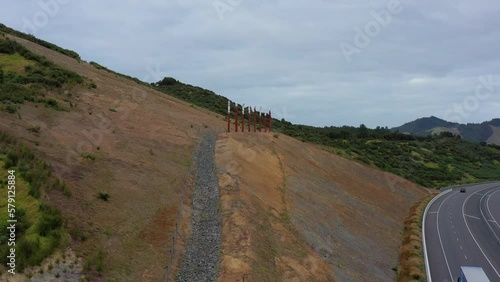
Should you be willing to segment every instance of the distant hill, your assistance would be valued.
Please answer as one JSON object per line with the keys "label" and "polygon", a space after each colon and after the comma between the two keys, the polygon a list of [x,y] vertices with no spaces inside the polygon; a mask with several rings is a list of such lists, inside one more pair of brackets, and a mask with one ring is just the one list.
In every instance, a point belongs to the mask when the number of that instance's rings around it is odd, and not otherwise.
{"label": "distant hill", "polygon": [[500,119],[496,119],[478,124],[471,123],[465,124],[454,123],[443,120],[433,116],[429,117],[421,118],[398,127],[392,128],[393,131],[398,131],[402,133],[409,133],[415,135],[424,136],[436,134],[447,131],[460,136],[465,140],[478,143],[483,142],[500,145]]}

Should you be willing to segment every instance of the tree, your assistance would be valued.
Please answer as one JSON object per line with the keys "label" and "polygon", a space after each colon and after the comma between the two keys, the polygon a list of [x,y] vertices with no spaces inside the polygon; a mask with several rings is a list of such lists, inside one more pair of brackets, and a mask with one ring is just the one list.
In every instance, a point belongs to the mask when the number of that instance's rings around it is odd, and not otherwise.
{"label": "tree", "polygon": [[342,139],[349,139],[350,135],[349,131],[342,129],[340,132],[340,137],[341,135]]}
{"label": "tree", "polygon": [[368,128],[363,124],[361,124],[359,128],[359,136],[360,138],[364,138],[368,137]]}
{"label": "tree", "polygon": [[442,132],[440,132],[439,135],[440,138],[452,138],[456,136],[453,133],[446,131]]}
{"label": "tree", "polygon": [[4,73],[2,68],[0,68],[0,84],[3,84],[4,80]]}
{"label": "tree", "polygon": [[179,82],[175,79],[171,77],[166,77],[164,78],[156,84],[159,86],[166,86],[173,85]]}

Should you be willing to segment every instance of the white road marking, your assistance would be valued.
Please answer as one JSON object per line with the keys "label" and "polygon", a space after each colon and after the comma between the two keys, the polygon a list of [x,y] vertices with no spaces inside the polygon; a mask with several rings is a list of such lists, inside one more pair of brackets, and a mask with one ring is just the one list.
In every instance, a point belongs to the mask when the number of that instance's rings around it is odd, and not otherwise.
{"label": "white road marking", "polygon": [[[488,194],[492,191],[488,191],[485,195],[481,197],[480,202],[480,211],[482,216],[486,221],[487,224],[497,241],[500,242],[500,240],[498,236],[490,224],[483,212],[483,208],[482,210],[483,204],[483,200],[486,196],[487,199],[486,202],[486,206],[488,210],[485,212],[489,213],[489,217],[492,218],[494,218],[493,217],[490,210],[488,208],[488,202],[490,198],[491,194]],[[494,193],[498,192],[499,191],[494,191]]]}
{"label": "white road marking", "polygon": [[464,255],[465,259],[468,259],[466,255]]}
{"label": "white road marking", "polygon": [[460,244],[460,249],[464,249],[463,248]]}
{"label": "white road marking", "polygon": [[[471,194],[471,195],[467,197],[463,203],[462,208],[462,212],[464,221],[468,231],[479,249],[490,265],[493,269],[497,275],[499,278],[500,276],[500,274],[499,273],[493,265],[480,246],[476,239],[472,233],[465,217],[466,216],[465,211],[465,206],[470,197],[475,194]],[[492,188],[490,187],[480,190],[482,191],[488,189]],[[453,282],[453,277],[452,280]]]}
{"label": "white road marking", "polygon": [[464,214],[465,216],[475,219],[480,220],[480,218],[470,215]]}
{"label": "white road marking", "polygon": [[500,192],[500,190],[497,190],[497,191],[491,194],[486,203],[486,206],[491,218],[494,220],[492,220],[500,229],[500,225],[493,216],[493,214],[491,212],[489,204],[489,201],[491,197],[492,196],[498,192]]}
{"label": "white road marking", "polygon": [[[449,273],[451,281],[453,281],[453,277],[447,258],[442,241],[439,229],[439,215],[438,215],[436,220],[436,224],[438,233],[438,238],[440,242],[441,247],[445,260]],[[439,206],[438,209],[438,214],[443,204],[448,198],[454,194],[455,193],[451,193],[451,194],[447,196]]]}

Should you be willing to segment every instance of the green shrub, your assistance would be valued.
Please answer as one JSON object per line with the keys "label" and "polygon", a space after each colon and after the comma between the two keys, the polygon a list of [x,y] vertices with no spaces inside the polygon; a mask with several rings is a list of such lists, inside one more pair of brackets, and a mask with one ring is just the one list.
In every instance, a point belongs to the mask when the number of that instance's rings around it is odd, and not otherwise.
{"label": "green shrub", "polygon": [[64,85],[73,86],[77,84],[81,84],[85,82],[84,78],[74,72],[62,68],[56,65],[44,57],[37,54],[33,53],[20,44],[12,40],[0,38],[0,53],[11,55],[16,53],[20,55],[25,59],[35,63],[24,67],[25,73],[18,74],[11,72],[4,73],[1,69],[0,76],[0,102],[8,105],[1,109],[10,113],[15,113],[19,107],[10,105],[11,104],[22,104],[26,101],[40,103],[44,103],[48,106],[56,110],[67,111],[53,99],[40,99],[39,96],[44,96],[47,91],[62,88]]}
{"label": "green shrub", "polygon": [[104,264],[103,262],[105,254],[101,249],[98,253],[96,263],[96,272],[97,270],[100,274],[104,269]]}
{"label": "green shrub", "polygon": [[39,127],[41,126],[36,125],[38,126],[31,126],[28,128],[28,132],[29,131],[33,133],[40,133],[41,128]]}
{"label": "green shrub", "polygon": [[5,32],[30,41],[50,49],[73,58],[79,61],[80,60],[80,56],[75,52],[74,51],[62,48],[56,45],[43,40],[39,39],[32,35],[27,34],[10,28],[2,24],[0,24],[0,32],[4,33]]}
{"label": "green shrub", "polygon": [[96,160],[96,156],[90,153],[82,153],[81,156],[85,159]]}
{"label": "green shrub", "polygon": [[2,108],[2,110],[8,113],[13,114],[17,112],[19,108],[19,106],[14,105],[10,104]]}
{"label": "green shrub", "polygon": [[110,195],[106,192],[99,192],[98,194],[98,198],[100,198],[102,200],[107,202],[108,200],[109,202]]}
{"label": "green shrub", "polygon": [[40,236],[46,237],[50,235],[53,236],[59,236],[52,232],[62,227],[63,220],[59,211],[47,205],[42,203],[39,209],[42,213],[42,216],[37,225],[37,230]]}

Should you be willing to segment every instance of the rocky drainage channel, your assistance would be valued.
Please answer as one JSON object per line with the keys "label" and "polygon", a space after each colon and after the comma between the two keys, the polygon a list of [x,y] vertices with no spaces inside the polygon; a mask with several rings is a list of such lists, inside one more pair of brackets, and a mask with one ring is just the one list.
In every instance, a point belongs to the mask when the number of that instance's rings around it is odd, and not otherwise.
{"label": "rocky drainage channel", "polygon": [[201,142],[195,158],[195,184],[193,197],[192,228],[192,232],[186,250],[185,256],[182,262],[176,281],[216,281],[218,276],[220,254],[221,238],[221,220],[219,208],[219,198],[218,181],[216,176],[215,157],[215,152],[216,134],[206,134]]}

